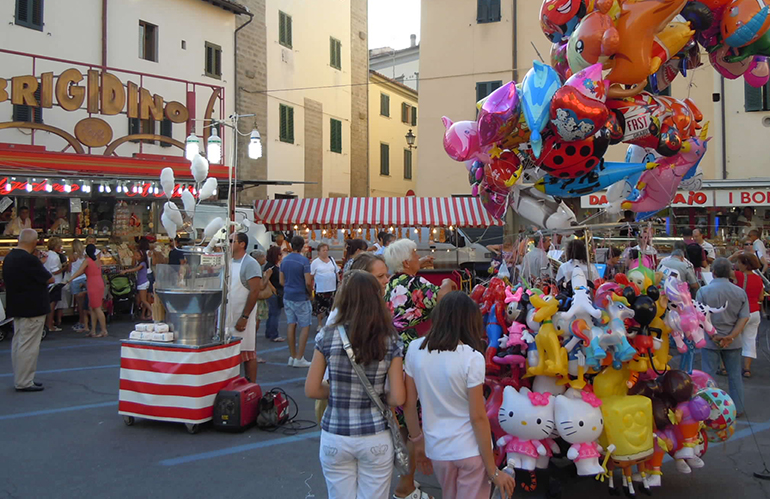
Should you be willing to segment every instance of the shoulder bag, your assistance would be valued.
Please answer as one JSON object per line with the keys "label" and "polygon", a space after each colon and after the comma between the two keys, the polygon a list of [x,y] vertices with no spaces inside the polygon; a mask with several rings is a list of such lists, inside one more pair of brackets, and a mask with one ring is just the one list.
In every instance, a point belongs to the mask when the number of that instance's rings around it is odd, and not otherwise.
{"label": "shoulder bag", "polygon": [[385,419],[390,432],[394,450],[394,465],[397,472],[401,475],[409,474],[409,454],[405,443],[402,438],[398,424],[393,413],[382,401],[375,391],[362,368],[355,360],[355,356],[348,337],[343,326],[340,325],[336,328],[343,342],[343,347],[349,358],[353,368],[364,387],[369,397],[376,406]]}

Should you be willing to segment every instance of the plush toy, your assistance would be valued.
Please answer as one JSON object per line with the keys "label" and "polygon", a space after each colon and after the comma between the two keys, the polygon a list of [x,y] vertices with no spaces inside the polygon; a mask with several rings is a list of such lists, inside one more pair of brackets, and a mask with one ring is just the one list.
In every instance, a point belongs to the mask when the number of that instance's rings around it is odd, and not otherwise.
{"label": "plush toy", "polygon": [[506,435],[497,440],[497,445],[503,448],[507,454],[508,467],[530,471],[535,471],[538,457],[547,455],[547,450],[540,440],[550,436],[554,426],[554,414],[553,397],[548,393],[535,393],[524,387],[519,391],[510,386],[504,388],[502,404],[499,411],[498,418],[500,426]]}
{"label": "plush toy", "polygon": [[541,297],[533,294],[529,300],[535,308],[534,321],[540,323],[540,327],[535,339],[538,354],[537,365],[528,367],[528,376],[542,375],[567,377],[568,373],[568,362],[566,350],[562,347],[552,319],[559,306],[558,300],[551,296]]}
{"label": "plush toy", "polygon": [[604,449],[596,442],[605,427],[601,409],[602,401],[592,393],[584,391],[578,391],[571,388],[563,395],[557,396],[554,405],[554,415],[559,435],[567,442],[572,444],[566,456],[576,464],[578,475],[583,476],[596,475],[604,472],[604,468],[599,463],[600,452]]}

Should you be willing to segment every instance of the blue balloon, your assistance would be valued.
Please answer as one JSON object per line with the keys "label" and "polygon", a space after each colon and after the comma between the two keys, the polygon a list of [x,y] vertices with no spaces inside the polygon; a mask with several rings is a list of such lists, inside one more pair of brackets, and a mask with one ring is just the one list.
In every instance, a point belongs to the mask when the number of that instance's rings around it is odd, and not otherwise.
{"label": "blue balloon", "polygon": [[607,162],[602,160],[594,170],[580,177],[569,179],[560,178],[547,175],[535,184],[536,189],[550,195],[560,197],[578,197],[596,192],[605,189],[619,181],[635,176],[638,178],[643,172],[652,167],[652,163]]}
{"label": "blue balloon", "polygon": [[533,61],[533,68],[527,72],[522,82],[521,96],[523,110],[526,122],[531,132],[530,142],[535,157],[539,158],[542,151],[543,141],[541,133],[550,120],[550,106],[554,95],[561,85],[561,80],[557,72],[549,66],[538,61]]}

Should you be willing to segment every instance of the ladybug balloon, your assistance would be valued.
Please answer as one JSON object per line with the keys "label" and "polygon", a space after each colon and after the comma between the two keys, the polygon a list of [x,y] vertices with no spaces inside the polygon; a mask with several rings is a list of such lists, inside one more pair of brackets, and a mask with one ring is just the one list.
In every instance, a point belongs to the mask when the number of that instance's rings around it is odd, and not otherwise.
{"label": "ladybug balloon", "polygon": [[543,152],[537,164],[551,175],[560,178],[574,178],[585,174],[591,171],[597,166],[607,150],[610,140],[610,132],[603,128],[596,135],[584,139],[571,142],[563,142],[560,137],[553,135],[546,140]]}

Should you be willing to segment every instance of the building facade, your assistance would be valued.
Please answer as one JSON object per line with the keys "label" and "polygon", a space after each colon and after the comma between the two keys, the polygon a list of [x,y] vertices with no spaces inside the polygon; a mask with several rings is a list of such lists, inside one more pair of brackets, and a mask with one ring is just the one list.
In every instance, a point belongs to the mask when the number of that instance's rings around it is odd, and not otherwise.
{"label": "building facade", "polygon": [[[296,184],[261,186],[244,192],[240,202],[261,198],[280,196],[315,197],[365,195],[368,191],[368,139],[367,108],[368,96],[367,10],[365,0],[321,0],[310,2],[287,0],[267,2],[263,0],[243,0],[242,4],[254,15],[254,20],[239,30],[237,44],[238,88],[237,109],[239,114],[256,114],[256,122],[262,135],[264,159],[252,165],[252,170],[243,173],[251,180],[290,181]],[[241,158],[245,157],[248,138],[244,136]]]}
{"label": "building facade", "polygon": [[412,88],[386,77],[370,69],[369,100],[369,146],[370,184],[369,195],[373,197],[395,197],[415,194],[416,184],[417,146],[409,146],[406,136],[410,133],[417,138],[418,94]]}
{"label": "building facade", "polygon": [[417,41],[417,37],[413,34],[410,38],[410,46],[406,48],[398,50],[386,47],[369,50],[369,69],[377,72],[399,83],[401,83],[419,92],[419,70],[420,47]]}

